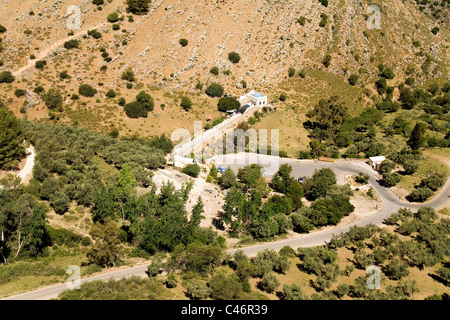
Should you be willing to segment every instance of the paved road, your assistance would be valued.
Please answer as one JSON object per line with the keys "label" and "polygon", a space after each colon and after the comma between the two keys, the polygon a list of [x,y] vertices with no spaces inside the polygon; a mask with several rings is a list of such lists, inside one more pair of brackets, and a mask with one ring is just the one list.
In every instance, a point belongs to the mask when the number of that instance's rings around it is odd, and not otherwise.
{"label": "paved road", "polygon": [[[392,213],[403,207],[416,210],[422,206],[430,206],[436,208],[440,208],[449,202],[450,192],[450,181],[449,179],[443,189],[431,200],[423,204],[419,204],[403,202],[391,189],[383,187],[379,184],[380,180],[376,175],[376,173],[369,165],[359,161],[337,161],[333,163],[310,160],[299,160],[261,155],[255,160],[249,162],[246,154],[231,154],[222,158],[216,157],[212,159],[217,166],[225,166],[237,171],[238,168],[244,167],[251,163],[259,163],[264,167],[267,174],[271,175],[278,166],[286,163],[292,166],[292,175],[296,178],[300,176],[311,176],[316,169],[327,168],[332,168],[335,172],[337,177],[338,183],[344,183],[344,174],[358,174],[362,172],[369,175],[369,183],[380,196],[382,200],[382,209],[376,213],[345,225],[333,227],[303,235],[296,236],[295,238],[241,248],[249,256],[255,256],[258,252],[267,248],[277,250],[281,249],[283,246],[288,245],[295,249],[299,247],[309,247],[322,245],[330,241],[333,235],[348,231],[351,226],[363,226],[370,224],[381,225],[386,218]],[[234,252],[238,249],[229,250],[230,254]]]}
{"label": "paved road", "polygon": [[[443,189],[429,202],[422,204],[416,204],[406,203],[400,200],[390,189],[380,186],[379,179],[374,171],[366,164],[356,161],[338,161],[334,163],[321,162],[317,162],[310,160],[299,160],[262,156],[255,161],[249,162],[245,162],[245,155],[241,154],[228,155],[226,159],[221,159],[214,158],[216,165],[222,165],[231,167],[234,171],[251,163],[258,162],[266,168],[265,174],[272,173],[270,169],[276,165],[287,163],[291,165],[293,169],[292,174],[294,177],[303,176],[311,176],[315,169],[326,168],[331,168],[335,171],[339,183],[343,183],[345,173],[354,174],[361,172],[368,174],[370,178],[369,183],[381,197],[383,205],[381,210],[374,214],[345,225],[333,227],[303,235],[290,239],[260,244],[242,248],[242,249],[249,257],[254,256],[260,251],[266,249],[280,250],[283,246],[288,245],[295,249],[299,247],[309,247],[322,245],[329,241],[333,234],[337,234],[348,231],[351,226],[364,226],[371,223],[379,226],[392,213],[403,207],[410,208],[414,210],[426,205],[436,208],[440,208],[449,202],[450,192],[450,181],[449,179]],[[10,300],[43,300],[56,298],[59,293],[67,289],[66,284],[58,284],[18,295],[12,296],[5,299]],[[95,280],[99,280],[118,279],[134,275],[145,276],[145,271],[148,265],[143,265],[120,270],[108,271],[99,275],[83,279],[82,283]],[[232,253],[239,249],[232,249],[227,252]],[[240,163],[235,162],[240,159]]]}

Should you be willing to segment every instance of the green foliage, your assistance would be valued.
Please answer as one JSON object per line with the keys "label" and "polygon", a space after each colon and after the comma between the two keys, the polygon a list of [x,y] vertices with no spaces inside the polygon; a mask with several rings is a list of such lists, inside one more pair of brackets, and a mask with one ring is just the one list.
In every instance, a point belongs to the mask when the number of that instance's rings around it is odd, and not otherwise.
{"label": "green foliage", "polygon": [[280,283],[279,281],[273,272],[269,272],[265,273],[261,280],[260,284],[260,288],[263,290],[268,292],[269,293],[273,292],[278,286],[279,288]]}
{"label": "green foliage", "polygon": [[48,63],[44,60],[40,60],[35,62],[35,67],[40,70],[43,70],[44,68],[47,64]]}
{"label": "green foliage", "polygon": [[413,150],[417,150],[422,147],[424,146],[425,142],[426,124],[418,122],[415,126],[413,130],[407,143],[411,148]]}
{"label": "green foliage", "polygon": [[230,61],[235,64],[239,62],[241,58],[239,54],[237,52],[233,51],[228,53],[228,57],[229,61]]}
{"label": "green foliage", "polygon": [[360,77],[356,74],[352,74],[349,78],[348,80],[350,85],[354,86],[357,82],[359,78]]}
{"label": "green foliage", "polygon": [[22,97],[26,95],[26,90],[22,89],[17,89],[14,91],[14,95],[19,98],[20,97]]}
{"label": "green foliage", "polygon": [[200,167],[196,164],[188,164],[190,165],[186,165],[182,170],[182,172],[188,175],[193,177],[197,177],[200,172]]}
{"label": "green foliage", "polygon": [[12,83],[15,79],[15,78],[10,71],[2,71],[0,74],[0,83]]}
{"label": "green foliage", "polygon": [[46,221],[48,209],[46,205],[40,203],[31,195],[17,188],[12,190],[0,189],[0,206],[1,210],[0,223],[0,230],[2,234],[2,245],[0,249],[1,256],[0,261],[4,263],[10,258],[14,261],[20,254],[24,252],[30,256],[34,257],[41,253],[44,247],[48,245],[48,237],[46,227]]}
{"label": "green foliage", "polygon": [[2,25],[0,25],[0,33],[3,33],[7,31],[7,29]]}
{"label": "green foliage", "polygon": [[284,285],[282,291],[282,300],[306,300],[307,298],[300,286],[301,285],[299,285],[295,283],[291,285]]}
{"label": "green foliage", "polygon": [[211,288],[211,297],[216,300],[230,300],[239,299],[242,293],[243,288],[239,281],[239,278],[235,274],[227,275],[223,272],[215,273],[209,283],[209,287]]}
{"label": "green foliage", "polygon": [[192,279],[187,281],[185,285],[186,289],[186,294],[192,299],[203,299],[201,300],[208,298],[211,294],[211,288],[204,282],[198,279]]}
{"label": "green foliage", "polygon": [[328,68],[330,66],[332,57],[330,56],[332,55],[327,54],[324,58],[322,62],[324,66]]}
{"label": "green foliage", "polygon": [[18,164],[18,162],[25,154],[25,149],[23,145],[24,136],[23,135],[20,120],[16,118],[14,114],[3,106],[1,99],[0,102],[0,169],[6,169]]}
{"label": "green foliage", "polygon": [[180,105],[185,111],[189,111],[191,109],[192,105],[192,101],[187,97],[182,97]]}
{"label": "green foliage", "polygon": [[78,93],[83,96],[86,97],[93,97],[97,92],[97,90],[90,85],[86,84],[83,84],[79,86]]}
{"label": "green foliage", "polygon": [[210,69],[210,73],[217,76],[219,73],[219,68],[216,66],[215,66]]}
{"label": "green foliage", "polygon": [[41,95],[42,98],[46,106],[51,110],[57,110],[61,111],[63,103],[63,98],[59,90],[55,89],[51,88],[53,89],[50,89],[45,93]]}
{"label": "green foliage", "polygon": [[60,293],[58,297],[61,300],[150,300],[155,300],[168,299],[171,295],[168,289],[163,286],[161,282],[151,278],[142,278],[138,276],[132,276],[134,277],[118,280],[116,281],[112,279],[106,282],[100,280],[83,283],[80,290],[67,290]]}
{"label": "green foliage", "polygon": [[127,9],[132,13],[138,15],[142,15],[148,13],[149,9],[149,5],[151,2],[151,0],[127,0],[126,2],[128,7]]}
{"label": "green foliage", "polygon": [[106,267],[114,266],[120,259],[121,255],[119,243],[120,243],[119,236],[119,229],[114,221],[107,217],[102,225],[98,222],[93,225],[90,231],[90,234],[94,241],[94,243],[87,253],[88,260],[92,263],[102,266],[108,266]]}
{"label": "green foliage", "polygon": [[79,40],[73,39],[66,41],[63,46],[64,46],[64,48],[68,49],[79,48],[80,43]]}
{"label": "green foliage", "polygon": [[297,19],[297,23],[298,23],[302,26],[304,26],[306,21],[306,18],[303,16],[302,16]]}
{"label": "green foliage", "polygon": [[149,112],[153,111],[154,105],[154,101],[152,97],[144,91],[141,91],[136,97],[136,101],[126,104],[124,107],[125,112],[128,117],[132,118],[147,117]]}
{"label": "green foliage", "polygon": [[188,44],[188,40],[183,38],[179,40],[180,45],[183,47],[187,46]]}
{"label": "green foliage", "polygon": [[239,101],[233,98],[229,97],[221,97],[218,102],[218,107],[219,111],[226,112],[226,111],[238,109],[240,106],[240,105]]}
{"label": "green foliage", "polygon": [[127,68],[121,75],[121,79],[124,80],[131,82],[135,81],[135,75],[132,69],[133,68]]}
{"label": "green foliage", "polygon": [[110,14],[107,17],[107,21],[111,23],[113,23],[119,21],[119,16],[117,12],[114,12]]}
{"label": "green foliage", "polygon": [[392,187],[394,186],[402,180],[402,176],[397,172],[392,172],[394,173],[387,173],[383,174],[383,181],[385,186],[388,187]]}
{"label": "green foliage", "polygon": [[228,167],[219,179],[219,183],[222,188],[227,189],[228,189],[236,185],[237,184],[236,175],[232,169]]}
{"label": "green foliage", "polygon": [[288,76],[291,77],[295,75],[295,68],[291,67],[288,69]]}
{"label": "green foliage", "polygon": [[223,95],[224,89],[222,86],[216,83],[213,83],[209,85],[206,90],[206,94],[210,96],[211,97],[220,97]]}

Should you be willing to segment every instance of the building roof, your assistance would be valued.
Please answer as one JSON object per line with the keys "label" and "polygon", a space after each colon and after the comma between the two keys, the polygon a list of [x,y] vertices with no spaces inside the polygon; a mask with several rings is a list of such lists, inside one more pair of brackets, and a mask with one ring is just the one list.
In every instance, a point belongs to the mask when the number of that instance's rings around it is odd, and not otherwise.
{"label": "building roof", "polygon": [[381,162],[387,159],[383,156],[376,156],[374,157],[369,157],[369,159],[373,162]]}
{"label": "building roof", "polygon": [[262,97],[262,95],[261,94],[257,92],[257,93],[254,94],[253,97],[258,98]]}

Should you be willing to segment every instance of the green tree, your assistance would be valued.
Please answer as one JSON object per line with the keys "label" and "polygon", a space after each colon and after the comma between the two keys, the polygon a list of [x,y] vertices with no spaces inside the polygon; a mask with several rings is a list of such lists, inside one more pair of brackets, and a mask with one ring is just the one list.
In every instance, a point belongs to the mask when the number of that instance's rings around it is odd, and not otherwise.
{"label": "green tree", "polygon": [[193,280],[189,280],[186,284],[186,292],[188,296],[192,299],[205,299],[211,295],[212,288],[211,290],[206,283],[200,280],[196,279],[191,279]]}
{"label": "green tree", "polygon": [[200,168],[197,164],[187,164],[182,170],[182,172],[188,175],[193,177],[197,177],[200,172],[201,169]]}
{"label": "green tree", "polygon": [[236,175],[232,169],[231,168],[227,168],[220,178],[219,183],[223,189],[228,189],[236,185],[237,183],[236,179]]}
{"label": "green tree", "polygon": [[210,73],[217,76],[219,73],[219,68],[216,66],[214,66],[210,69]]}
{"label": "green tree", "polygon": [[295,283],[291,285],[284,285],[282,291],[283,294],[282,297],[283,300],[306,300],[306,296],[301,288],[301,286]]}
{"label": "green tree", "polygon": [[336,176],[333,170],[329,168],[323,168],[315,171],[312,177],[313,185],[310,192],[310,196],[315,199],[326,196],[326,195],[336,184]]}
{"label": "green tree", "polygon": [[114,221],[107,217],[104,222],[104,224],[96,223],[91,228],[90,234],[94,241],[94,243],[87,253],[88,260],[92,263],[102,266],[110,267],[115,265],[120,259],[121,255],[120,248],[119,229]]}
{"label": "green tree", "polygon": [[124,80],[131,82],[135,81],[135,75],[132,69],[133,68],[127,68],[121,75],[121,79]]}
{"label": "green tree", "polygon": [[191,109],[192,105],[192,101],[187,97],[182,97],[180,105],[185,111],[189,111]]}
{"label": "green tree", "polygon": [[180,45],[183,47],[187,46],[188,44],[188,40],[183,38],[179,40]]}
{"label": "green tree", "polygon": [[239,62],[241,58],[239,54],[237,52],[233,51],[228,53],[228,57],[229,61],[230,61],[235,64]]}
{"label": "green tree", "polygon": [[268,272],[266,273],[265,273],[261,280],[260,285],[261,288],[269,293],[273,292],[280,284],[279,280],[277,278],[273,272]]}
{"label": "green tree", "polygon": [[405,262],[394,257],[386,267],[386,273],[389,277],[389,278],[394,280],[398,280],[408,275],[409,273],[408,264]]}
{"label": "green tree", "polygon": [[210,96],[211,97],[220,97],[223,95],[224,89],[222,86],[216,83],[213,83],[209,85],[206,90],[206,94]]}
{"label": "green tree", "polygon": [[46,106],[51,110],[55,110],[55,109],[59,110],[62,108],[63,102],[63,98],[59,90],[55,89],[49,89],[46,93],[42,94],[42,98]]}
{"label": "green tree", "polygon": [[0,83],[10,83],[14,82],[15,78],[10,71],[2,71],[0,74]]}
{"label": "green tree", "polygon": [[149,6],[151,2],[151,0],[127,0],[126,2],[128,6],[128,10],[132,13],[138,15],[142,15],[148,13],[149,9]]}
{"label": "green tree", "polygon": [[18,164],[19,160],[25,155],[25,149],[23,145],[24,137],[20,120],[16,118],[14,114],[6,108],[0,99],[0,169],[5,169]]}
{"label": "green tree", "polygon": [[87,97],[93,97],[97,92],[97,90],[90,85],[86,84],[81,84],[83,85],[80,85],[78,92],[81,95]]}
{"label": "green tree", "polygon": [[125,208],[128,202],[136,197],[136,190],[137,182],[134,176],[132,168],[128,165],[124,165],[119,172],[117,176],[117,182],[113,190],[113,195],[115,206],[122,214],[122,220],[125,221]]}
{"label": "green tree", "polygon": [[210,279],[209,285],[211,289],[211,297],[216,300],[230,300],[239,299],[241,295],[242,291],[242,287],[236,274],[227,275],[223,272],[215,273],[211,280]]}
{"label": "green tree", "polygon": [[426,141],[425,137],[426,129],[426,125],[423,123],[417,123],[412,131],[409,139],[407,143],[410,147],[413,150],[417,150],[425,145],[425,141]]}
{"label": "green tree", "polygon": [[239,101],[233,98],[229,97],[223,97],[219,99],[218,104],[218,109],[223,112],[227,112],[226,111],[238,109],[240,106],[240,105]]}

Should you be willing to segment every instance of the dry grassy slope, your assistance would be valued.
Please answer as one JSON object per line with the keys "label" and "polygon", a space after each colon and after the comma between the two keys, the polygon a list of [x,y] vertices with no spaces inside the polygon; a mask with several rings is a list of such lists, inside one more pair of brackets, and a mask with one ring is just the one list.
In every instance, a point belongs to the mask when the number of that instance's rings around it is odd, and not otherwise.
{"label": "dry grassy slope", "polygon": [[[179,88],[193,87],[198,79],[205,81],[218,80],[232,86],[244,78],[250,86],[261,87],[271,85],[284,78],[290,66],[322,68],[321,61],[328,51],[333,57],[329,71],[343,75],[342,68],[347,67],[350,72],[356,72],[362,65],[370,72],[375,72],[376,63],[382,61],[402,70],[408,62],[419,62],[424,59],[414,55],[419,50],[412,45],[412,39],[420,41],[424,50],[437,60],[444,62],[447,51],[445,47],[448,42],[448,30],[441,26],[441,32],[435,37],[429,32],[435,23],[418,10],[411,2],[393,1],[378,1],[383,11],[381,23],[383,30],[368,30],[369,40],[363,35],[366,25],[364,16],[368,1],[331,1],[327,8],[315,0],[278,1],[242,0],[207,1],[203,0],[180,1],[172,0],[155,0],[151,6],[151,11],[148,15],[136,18],[134,23],[121,23],[130,33],[113,32],[106,23],[104,30],[111,30],[100,42],[109,42],[112,47],[123,38],[131,39],[128,45],[118,49],[116,53],[123,52],[111,64],[110,80],[114,80],[126,66],[132,66],[144,81]],[[38,48],[43,51],[58,40],[67,37],[66,12],[68,6],[79,1],[38,1],[25,0],[21,1],[3,1],[7,4],[0,14],[0,20],[9,29],[4,39],[6,68],[17,70],[27,62],[27,57]],[[106,15],[116,9],[125,10],[124,1],[114,1],[104,6],[102,11],[97,11],[89,0],[81,3],[83,30],[92,28],[106,21]],[[83,53],[77,53],[78,61],[85,61],[93,55],[88,52],[94,41],[84,41]],[[233,66],[227,59],[227,53],[233,50],[239,52],[243,58],[239,64]],[[218,66],[222,70],[230,69],[233,74],[228,77],[222,74],[217,78],[209,74],[211,66]],[[329,17],[329,22],[325,28],[319,28],[320,13],[326,13]],[[187,38],[190,44],[183,49],[178,42],[179,38]],[[308,19],[303,28],[295,20],[302,15]],[[34,32],[30,37],[22,33],[27,27]],[[446,75],[446,69],[442,69],[436,76]],[[353,54],[360,55],[360,63],[356,62]],[[34,16],[27,15],[30,10],[35,12]],[[374,63],[370,63],[370,57],[375,57]],[[417,30],[414,26],[415,22],[420,26]],[[163,81],[164,77],[172,80]]]}
{"label": "dry grassy slope", "polygon": [[[420,67],[428,53],[434,61],[430,66],[430,77],[441,78],[447,76],[449,59],[448,46],[449,33],[448,26],[440,25],[440,31],[435,37],[430,31],[437,23],[421,12],[413,1],[377,1],[382,10],[381,30],[367,30],[365,13],[370,1],[342,0],[329,2],[329,7],[324,7],[316,0],[275,1],[249,0],[189,0],[154,0],[148,15],[134,16],[135,22],[121,21],[121,30],[113,31],[105,16],[116,10],[125,15],[125,0],[108,1],[100,12],[89,0],[40,0],[5,0],[0,15],[0,22],[9,30],[2,35],[4,51],[0,55],[5,64],[0,70],[12,70],[18,77],[12,85],[0,84],[0,95],[10,100],[10,106],[17,112],[27,100],[30,119],[47,117],[47,111],[32,90],[39,83],[46,88],[55,87],[69,95],[77,92],[80,82],[93,84],[99,91],[97,105],[92,106],[96,98],[85,99],[87,106],[65,100],[71,107],[65,120],[93,127],[115,125],[127,133],[152,128],[155,133],[166,132],[196,119],[204,119],[207,113],[217,117],[214,99],[193,96],[195,109],[187,115],[180,111],[175,99],[171,105],[167,89],[151,93],[156,99],[155,117],[137,120],[127,119],[113,100],[104,100],[107,89],[113,89],[130,102],[139,90],[160,87],[172,90],[192,90],[198,81],[204,83],[221,82],[229,93],[243,94],[236,86],[243,78],[249,87],[261,90],[275,97],[283,90],[291,95],[289,102],[300,108],[296,112],[298,116],[292,128],[303,120],[299,112],[303,113],[320,98],[340,92],[357,111],[364,100],[359,97],[361,88],[344,85],[349,74],[360,72],[360,83],[372,85],[377,76],[377,64],[382,63],[393,67],[397,77],[388,84],[394,85],[404,78],[403,72],[408,64],[415,65],[417,82],[425,79]],[[79,4],[82,12],[82,27],[70,38],[67,34],[67,6]],[[141,86],[128,91],[119,76],[128,66],[133,68]],[[312,71],[305,80],[286,81],[289,66]],[[81,39],[81,49],[63,49],[63,42],[73,38]],[[34,68],[34,61],[29,59],[30,54],[47,61],[48,65],[42,72]],[[102,39],[82,38],[86,31],[95,28],[103,33]],[[231,75],[212,76],[208,71],[214,65],[222,70],[231,69]],[[241,54],[241,61],[234,65],[227,59],[228,52],[235,50]],[[16,87],[27,89],[27,97],[17,99],[13,93]],[[101,56],[100,48],[105,48],[113,59],[107,64]],[[333,57],[329,69],[323,66],[322,59],[328,53]],[[328,15],[328,24],[323,28],[319,27],[321,12]],[[62,81],[57,74],[66,69],[72,79]],[[183,48],[178,42],[180,38],[187,38],[190,44]],[[296,21],[301,16],[308,18],[303,28]],[[159,109],[159,103],[169,104],[165,111]],[[100,73],[99,67],[106,64],[109,69]],[[417,39],[422,45],[418,48],[411,43]],[[23,34],[26,29],[32,30],[31,36]],[[289,132],[293,143],[299,139]],[[35,15],[28,15],[31,9]],[[169,127],[166,121],[173,121]]]}

